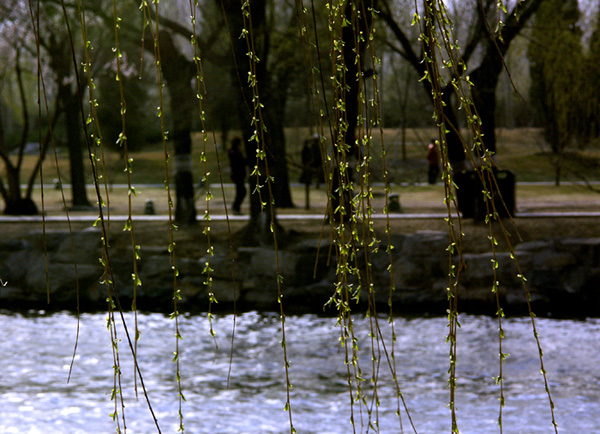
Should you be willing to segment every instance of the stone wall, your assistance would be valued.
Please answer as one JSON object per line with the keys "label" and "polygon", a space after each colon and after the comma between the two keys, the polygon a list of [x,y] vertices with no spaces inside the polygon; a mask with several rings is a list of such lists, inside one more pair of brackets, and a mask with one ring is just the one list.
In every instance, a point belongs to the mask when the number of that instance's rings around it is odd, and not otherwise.
{"label": "stone wall", "polygon": [[[40,231],[22,238],[0,242],[0,277],[5,285],[0,288],[0,309],[76,310],[78,291],[81,310],[106,310],[107,289],[101,282],[107,278],[113,282],[123,309],[130,309],[133,297],[132,260],[131,247],[119,247],[109,252],[113,274],[105,277],[99,259],[102,255],[100,233],[93,228],[72,234],[63,231],[47,232],[45,239]],[[308,238],[294,244],[279,252],[278,261],[272,248],[260,247],[241,247],[233,253],[217,251],[210,259],[212,290],[218,303],[211,306],[212,311],[251,310],[279,311],[277,274],[281,275],[280,284],[285,313],[335,313],[335,306],[324,306],[335,293],[336,272],[335,255],[328,243]],[[498,252],[496,274],[500,304],[506,313],[526,314],[528,297],[519,274],[525,275],[531,305],[537,315],[597,316],[600,312],[600,239],[563,238],[519,244],[516,250],[519,267],[508,253]],[[390,268],[385,246],[372,256],[373,292],[370,298],[366,289],[361,291],[356,309],[364,312],[369,302],[382,312],[387,312],[390,296],[395,312],[445,314],[448,304],[448,271],[451,265],[458,266],[459,257],[449,258],[446,251],[448,236],[445,232],[423,232],[392,236],[394,259]],[[142,257],[138,264],[142,286],[137,288],[137,307],[141,310],[170,312],[173,308],[173,271],[167,248],[146,247],[141,250]],[[491,253],[462,255],[465,267],[460,279],[458,305],[461,311],[494,315],[498,309],[496,299],[491,290],[495,278]],[[180,309],[188,311],[207,311],[209,295],[205,271],[207,257],[175,257],[179,274],[177,281],[181,296]],[[348,281],[356,288],[357,278]],[[391,281],[396,289],[390,292]]]}

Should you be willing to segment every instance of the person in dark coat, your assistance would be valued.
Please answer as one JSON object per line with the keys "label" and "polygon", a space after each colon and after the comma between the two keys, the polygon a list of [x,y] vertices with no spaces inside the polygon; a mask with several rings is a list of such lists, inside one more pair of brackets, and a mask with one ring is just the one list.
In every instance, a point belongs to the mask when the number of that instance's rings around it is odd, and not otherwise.
{"label": "person in dark coat", "polygon": [[301,159],[302,169],[300,177],[300,182],[306,185],[310,185],[312,180],[313,174],[313,161],[314,159],[313,154],[313,150],[311,146],[311,140],[306,140],[301,151]]}
{"label": "person in dark coat", "polygon": [[320,141],[318,136],[316,136],[311,140],[312,156],[313,160],[312,163],[313,171],[313,175],[316,181],[316,188],[320,188],[320,184],[324,183],[324,176],[322,164],[323,164],[322,159],[323,159]]}
{"label": "person in dark coat", "polygon": [[246,160],[241,150],[242,138],[237,137],[232,140],[231,147],[228,152],[228,155],[230,163],[230,176],[236,187],[236,195],[232,207],[235,214],[241,214],[241,205],[246,195],[245,179],[246,177]]}

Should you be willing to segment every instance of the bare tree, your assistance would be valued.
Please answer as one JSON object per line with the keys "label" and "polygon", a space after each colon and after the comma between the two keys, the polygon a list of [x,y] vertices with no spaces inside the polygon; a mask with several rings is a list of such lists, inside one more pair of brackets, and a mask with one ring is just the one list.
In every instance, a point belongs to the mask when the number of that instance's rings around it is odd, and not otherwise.
{"label": "bare tree", "polygon": [[531,63],[530,69],[532,78],[530,93],[532,104],[539,114],[544,128],[544,135],[552,153],[552,163],[555,173],[555,185],[560,184],[562,170],[565,163],[567,149],[577,144],[583,145],[591,116],[586,116],[587,87],[583,73],[585,72],[583,50],[581,41],[582,33],[578,25],[580,14],[576,0],[547,0],[537,14],[532,33],[532,39],[528,53]]}
{"label": "bare tree", "polygon": [[[503,58],[512,42],[526,25],[543,0],[525,0],[514,3],[503,19],[503,25],[497,32],[490,24],[498,19],[497,2],[493,0],[478,0],[474,21],[468,26],[469,30],[466,40],[462,42],[460,56],[466,67],[462,73],[468,75],[473,85],[473,103],[482,125],[483,144],[491,153],[496,151],[495,127],[496,87],[504,67]],[[427,74],[426,65],[422,60],[427,54],[427,46],[411,37],[409,22],[401,22],[395,15],[393,5],[387,0],[377,0],[381,10],[380,16],[384,20],[395,39],[395,48],[409,63],[421,78]],[[449,129],[447,137],[449,158],[455,169],[460,170],[464,167],[465,159],[462,140],[459,132],[460,122],[452,101],[453,87],[451,75],[443,86],[442,92],[445,103],[444,113]],[[427,80],[420,81],[431,99],[431,83]],[[426,8],[428,0],[424,0],[422,7]]]}
{"label": "bare tree", "polygon": [[[0,94],[15,95],[17,100],[8,105],[0,96],[0,156],[5,168],[5,177],[0,177],[0,194],[5,203],[4,213],[15,215],[38,214],[38,209],[32,198],[33,187],[51,138],[49,127],[55,126],[59,111],[59,106],[54,107],[53,113],[47,113],[49,125],[38,129],[38,146],[36,159],[24,192],[21,188],[22,169],[28,138],[33,135],[31,119],[37,117],[31,113],[30,102],[36,99],[33,83],[34,79],[34,63],[31,48],[32,41],[28,31],[31,24],[22,4],[17,0],[0,15],[0,23],[2,30],[0,44],[4,59],[0,79]],[[16,107],[15,111],[9,107]]]}

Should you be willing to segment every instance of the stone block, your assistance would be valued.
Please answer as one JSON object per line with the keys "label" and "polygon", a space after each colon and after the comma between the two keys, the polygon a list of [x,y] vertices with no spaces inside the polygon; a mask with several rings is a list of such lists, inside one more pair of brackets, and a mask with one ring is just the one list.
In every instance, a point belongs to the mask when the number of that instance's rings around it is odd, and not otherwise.
{"label": "stone block", "polygon": [[277,277],[277,262],[279,265],[279,274],[288,279],[293,278],[298,255],[297,253],[283,250],[276,252],[272,249],[259,247],[254,248],[244,248],[239,250],[239,257],[240,262],[249,262],[249,266],[246,271],[248,275],[260,275]]}
{"label": "stone block", "polygon": [[[239,300],[241,295],[241,283],[238,281],[234,282],[230,280],[212,280],[212,286],[210,289],[214,295],[215,299],[219,302],[230,303]],[[209,289],[205,284],[205,290],[208,298]]]}
{"label": "stone block", "polygon": [[543,270],[541,269],[534,269],[528,277],[529,283],[530,288],[534,289],[534,288],[546,291],[550,291],[554,292],[559,291],[563,291],[565,287],[560,275],[557,271],[550,269]]}
{"label": "stone block", "polygon": [[554,240],[539,240],[537,241],[524,242],[519,244],[515,247],[515,252],[517,253],[526,251],[535,253],[542,251],[554,250]]}
{"label": "stone block", "polygon": [[[81,231],[73,233],[73,240],[68,233],[58,247],[56,253],[53,257],[55,261],[65,263],[73,263],[74,259],[79,264],[97,264],[102,256],[102,240],[101,229],[92,227]],[[73,250],[75,248],[75,254]]]}
{"label": "stone block", "polygon": [[570,254],[574,256],[576,262],[582,265],[590,266],[594,267],[600,264],[600,238],[566,238],[564,239],[557,240],[556,245],[556,250],[561,253]]}
{"label": "stone block", "polygon": [[49,291],[51,299],[59,302],[70,301],[75,302],[77,294],[77,280],[79,280],[80,297],[85,298],[90,298],[90,295],[86,293],[87,287],[92,287],[101,279],[103,270],[100,265],[78,265],[76,272],[74,264],[48,264],[48,286],[46,280],[46,272],[44,263],[39,262],[32,266],[25,278],[25,283],[28,288],[42,297]]}
{"label": "stone block", "polygon": [[[42,230],[31,231],[27,236],[26,239],[36,249],[43,251],[45,246],[47,252],[56,252],[65,240],[70,238],[70,232],[67,230],[46,230],[45,235]],[[72,233],[75,235],[76,231]]]}
{"label": "stone block", "polygon": [[415,256],[438,256],[447,254],[446,250],[449,244],[447,232],[431,231],[419,231],[415,233],[407,235],[404,241],[401,251],[402,256],[410,257]]}
{"label": "stone block", "polygon": [[17,281],[25,277],[31,270],[33,266],[40,267],[45,267],[45,262],[43,254],[42,252],[31,250],[20,250],[7,257],[5,261],[3,261],[2,274],[0,277],[5,281]]}
{"label": "stone block", "polygon": [[271,307],[277,305],[277,301],[278,291],[276,281],[273,279],[268,281],[262,279],[258,280],[252,280],[248,282],[244,281],[242,290],[243,292],[243,300],[248,303],[257,308]]}
{"label": "stone block", "polygon": [[197,304],[202,308],[206,308],[210,302],[209,291],[211,291],[218,303],[231,303],[240,299],[241,293],[241,282],[233,282],[229,280],[225,280],[213,279],[211,289],[206,285],[204,279],[195,277],[191,278],[184,278],[179,281],[178,286],[183,303],[193,303]]}
{"label": "stone block", "polygon": [[139,266],[140,274],[146,278],[151,277],[149,278],[163,277],[172,280],[173,276],[173,267],[168,256],[158,255],[160,256],[151,256],[147,258],[142,258],[139,262]]}
{"label": "stone block", "polygon": [[429,286],[430,282],[430,275],[428,272],[428,267],[421,263],[414,262],[408,259],[402,259],[395,261],[392,268],[394,281],[396,288],[425,288]]}
{"label": "stone block", "polygon": [[558,252],[553,250],[547,251],[539,252],[533,256],[533,266],[537,268],[546,269],[551,269],[559,271],[564,269],[567,267],[577,264],[577,260],[573,254],[569,252]]}
{"label": "stone block", "polygon": [[[475,287],[484,287],[491,290],[494,282],[494,265],[493,260],[495,256],[491,253],[484,253],[482,254],[463,254],[463,259],[466,266],[461,275],[461,284],[468,288]],[[509,253],[499,252],[495,257],[498,265],[495,271],[495,278],[501,285],[518,286],[521,284],[521,280],[517,277],[518,271],[516,264],[511,258]],[[458,265],[458,258],[455,258],[454,265]]]}
{"label": "stone block", "polygon": [[[202,257],[196,262],[196,266],[200,273],[205,269],[206,261],[210,260],[210,268],[214,271],[210,272],[213,278],[228,280],[232,278],[232,259],[231,254],[222,254],[218,253],[212,256],[206,255]],[[246,265],[239,261],[234,256],[235,260],[234,269],[237,276],[243,276]]]}
{"label": "stone block", "polygon": [[316,255],[316,251],[299,254],[294,258],[295,262],[293,276],[288,283],[294,287],[298,287],[311,285],[322,280],[328,280],[328,275],[331,270],[335,269],[335,260],[331,257],[331,263],[328,265],[327,251],[321,252],[317,260]]}

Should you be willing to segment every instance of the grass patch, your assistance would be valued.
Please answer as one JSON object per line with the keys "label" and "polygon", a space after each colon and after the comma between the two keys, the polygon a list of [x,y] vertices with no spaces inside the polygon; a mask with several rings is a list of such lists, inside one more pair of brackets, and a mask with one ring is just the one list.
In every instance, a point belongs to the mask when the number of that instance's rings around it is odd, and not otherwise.
{"label": "grass patch", "polygon": [[[435,129],[407,129],[404,133],[397,129],[384,129],[383,135],[386,151],[385,166],[389,174],[389,181],[395,184],[394,191],[401,195],[401,205],[405,210],[418,209],[443,209],[443,192],[440,186],[414,186],[425,181],[427,169],[425,157],[427,141],[436,135]],[[554,171],[549,153],[545,150],[541,130],[524,128],[509,130],[502,129],[498,131],[498,149],[496,160],[500,168],[515,172],[517,182],[554,182]],[[130,180],[140,193],[135,200],[137,208],[143,209],[143,202],[148,199],[158,204],[167,202],[163,187],[168,169],[170,182],[173,182],[172,161],[165,167],[165,154],[162,144],[149,146],[141,151],[131,153],[133,171]],[[519,209],[524,201],[535,207],[542,206],[542,202],[556,206],[561,203],[578,207],[585,202],[595,205],[595,196],[600,196],[581,186],[541,187],[517,186],[517,205]],[[580,181],[583,175],[589,181],[600,181],[600,146],[596,144],[583,150],[573,150],[566,154],[563,181]],[[225,147],[210,135],[206,144],[207,170],[210,174],[207,181],[211,184],[229,183],[229,164]],[[104,155],[105,161],[100,167],[102,178],[113,191],[113,203],[122,211],[117,196],[121,194],[118,185],[127,183],[124,161],[118,152],[106,150]],[[300,151],[304,140],[315,134],[307,128],[286,129],[287,140],[288,164],[291,182],[297,182],[299,178]],[[54,196],[53,185],[58,176],[53,156],[47,156],[43,166],[43,180],[50,209],[61,208],[59,195]],[[381,157],[382,138],[377,131],[371,151],[371,182],[382,182],[384,163]],[[200,133],[194,133],[193,140],[194,178],[197,184],[203,177],[205,168],[201,161],[203,138]],[[62,152],[57,155],[63,184],[69,184],[69,164],[67,152]],[[231,188],[224,188],[225,200],[219,190],[213,188],[214,206],[218,211],[234,192]],[[322,185],[320,190],[311,190],[311,208],[325,207],[326,199]],[[29,176],[36,159],[34,155],[26,155],[22,165],[22,180]],[[293,198],[298,210],[305,206],[304,188],[293,188]],[[374,201],[376,212],[381,210],[386,199],[382,188],[376,188],[375,192],[378,196]],[[204,194],[200,189],[197,193],[199,206],[205,207]],[[87,167],[87,181],[92,183],[91,170]],[[147,184],[160,186],[158,188],[140,187]],[[5,180],[5,168],[1,167],[0,174]],[[34,200],[39,203],[39,194],[35,193]],[[396,187],[401,184],[415,187]],[[159,204],[158,211],[164,211]],[[91,201],[95,196],[90,192]]]}

